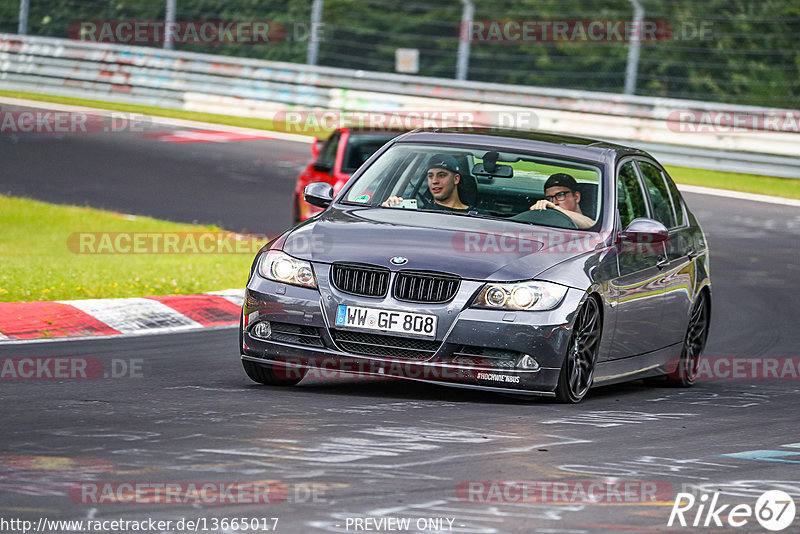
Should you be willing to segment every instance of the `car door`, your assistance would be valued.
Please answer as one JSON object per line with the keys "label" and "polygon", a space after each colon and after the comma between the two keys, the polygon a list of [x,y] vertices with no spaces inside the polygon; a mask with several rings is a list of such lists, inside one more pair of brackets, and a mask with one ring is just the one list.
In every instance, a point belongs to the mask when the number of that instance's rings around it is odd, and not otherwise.
{"label": "car door", "polygon": [[317,182],[327,182],[336,188],[336,181],[333,174],[340,143],[340,131],[335,131],[327,140],[318,154],[315,161],[310,165],[306,173],[300,176],[298,180],[297,193],[297,221],[306,219],[321,212],[321,208],[309,204],[302,199],[302,192],[306,185]]}
{"label": "car door", "polygon": [[[664,290],[661,271],[657,265],[659,255],[653,253],[653,247],[662,244],[625,244],[616,239],[618,271],[619,275],[610,284],[612,304],[615,308],[616,324],[614,337],[608,359],[623,358],[652,351],[660,348],[659,332],[662,313],[662,298]],[[617,169],[617,231],[624,230],[635,218],[651,217],[647,198],[633,159],[623,160]]]}
{"label": "car door", "polygon": [[692,301],[691,290],[694,285],[694,253],[691,249],[692,237],[683,201],[674,184],[665,171],[654,163],[646,160],[638,160],[637,164],[647,189],[650,203],[655,219],[663,223],[670,230],[665,252],[668,262],[662,268],[662,278],[664,287],[663,312],[659,337],[665,346],[681,342],[685,334],[689,309]]}

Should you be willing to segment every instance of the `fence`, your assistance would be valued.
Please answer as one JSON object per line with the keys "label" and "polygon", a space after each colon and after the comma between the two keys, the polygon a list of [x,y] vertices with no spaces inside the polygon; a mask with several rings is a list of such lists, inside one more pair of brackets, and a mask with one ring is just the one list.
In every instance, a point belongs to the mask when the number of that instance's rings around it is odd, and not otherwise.
{"label": "fence", "polygon": [[[416,51],[416,60],[405,63],[420,76],[457,79],[460,53],[467,52],[463,66],[467,80],[494,83],[622,93],[629,81],[642,96],[696,99],[747,105],[794,107],[800,98],[800,65],[796,60],[796,44],[800,36],[800,11],[796,0],[753,2],[749,0],[573,0],[438,0],[434,2],[377,0],[143,0],[133,3],[108,0],[10,0],[0,2],[0,32],[17,32],[21,4],[28,5],[27,34],[34,36],[93,38],[89,35],[69,35],[81,21],[163,21],[172,15],[178,21],[267,21],[283,32],[270,33],[269,42],[176,39],[175,50],[299,63],[309,61],[311,36],[316,34],[319,45],[314,60],[315,65],[388,73],[395,72],[397,49]],[[643,24],[640,34],[624,30],[638,12]],[[468,25],[461,24],[468,4],[473,6]],[[636,65],[629,63],[629,53],[636,48]],[[164,42],[151,42],[147,45],[162,48]]]}

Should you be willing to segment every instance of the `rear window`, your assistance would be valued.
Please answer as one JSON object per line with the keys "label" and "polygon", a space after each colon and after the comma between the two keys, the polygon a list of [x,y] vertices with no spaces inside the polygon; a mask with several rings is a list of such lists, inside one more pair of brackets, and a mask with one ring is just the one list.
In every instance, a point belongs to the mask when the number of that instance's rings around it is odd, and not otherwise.
{"label": "rear window", "polygon": [[342,172],[352,174],[380,148],[400,133],[384,134],[355,134],[351,133],[344,153],[342,167]]}

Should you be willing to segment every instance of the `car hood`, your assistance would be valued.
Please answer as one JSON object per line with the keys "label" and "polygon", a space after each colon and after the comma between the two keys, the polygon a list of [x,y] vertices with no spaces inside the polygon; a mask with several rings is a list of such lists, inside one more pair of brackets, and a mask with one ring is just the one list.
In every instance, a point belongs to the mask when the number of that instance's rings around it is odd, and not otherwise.
{"label": "car hood", "polygon": [[[594,249],[600,234],[591,232],[563,230],[499,220],[494,220],[439,213],[364,207],[345,209],[329,209],[319,217],[308,221],[290,232],[283,247],[288,254],[298,258],[321,263],[345,262],[374,264],[394,269],[413,269],[452,273],[466,279],[508,281],[529,279],[561,262]],[[389,260],[400,256],[408,261],[401,265],[393,265]]]}

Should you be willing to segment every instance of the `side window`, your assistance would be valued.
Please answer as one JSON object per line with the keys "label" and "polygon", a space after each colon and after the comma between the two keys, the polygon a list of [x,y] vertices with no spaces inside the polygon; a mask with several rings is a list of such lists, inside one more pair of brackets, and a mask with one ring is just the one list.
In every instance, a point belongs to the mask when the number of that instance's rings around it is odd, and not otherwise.
{"label": "side window", "polygon": [[620,167],[618,175],[618,208],[622,230],[625,229],[634,218],[647,217],[648,215],[647,210],[642,190],[632,161],[628,161]]}
{"label": "side window", "polygon": [[335,131],[326,142],[319,154],[317,161],[322,164],[328,165],[333,168],[340,138],[340,133]]}
{"label": "side window", "polygon": [[665,181],[666,182],[672,199],[673,205],[675,209],[676,221],[677,226],[683,226],[685,223],[685,218],[682,198],[673,180],[665,173],[663,173]]}
{"label": "side window", "polygon": [[637,162],[642,173],[648,190],[653,210],[653,218],[664,224],[668,228],[672,228],[676,226],[675,217],[670,195],[661,172],[658,168],[651,164],[644,161]]}

